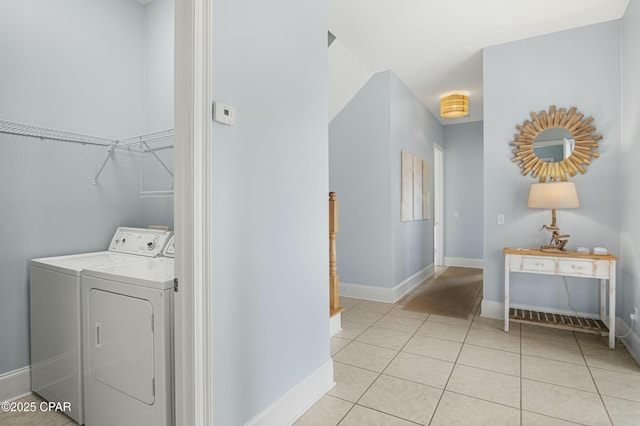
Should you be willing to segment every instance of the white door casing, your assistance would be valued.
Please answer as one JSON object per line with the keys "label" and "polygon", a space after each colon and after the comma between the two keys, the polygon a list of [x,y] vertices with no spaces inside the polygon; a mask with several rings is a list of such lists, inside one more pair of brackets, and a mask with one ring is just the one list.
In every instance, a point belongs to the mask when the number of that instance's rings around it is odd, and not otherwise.
{"label": "white door casing", "polygon": [[211,199],[211,78],[212,1],[206,0],[176,0],[175,7],[174,103],[175,147],[175,170],[174,203],[176,244],[178,248],[175,258],[176,276],[178,280],[179,291],[175,295],[175,424],[179,426],[207,426],[213,424],[212,386],[213,382],[211,299]]}

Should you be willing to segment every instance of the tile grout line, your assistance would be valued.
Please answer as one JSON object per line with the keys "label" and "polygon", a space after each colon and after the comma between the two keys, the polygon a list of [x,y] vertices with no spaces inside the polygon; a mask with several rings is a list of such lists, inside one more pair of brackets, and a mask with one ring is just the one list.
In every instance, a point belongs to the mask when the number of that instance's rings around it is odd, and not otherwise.
{"label": "tile grout line", "polygon": [[591,368],[588,363],[585,355],[581,345],[580,345],[576,335],[575,334],[577,332],[574,332],[574,337],[578,343],[579,349],[589,373],[597,392],[599,398],[605,411],[609,420],[610,424],[614,424],[608,409],[607,408],[600,390],[591,370]]}
{"label": "tile grout line", "polygon": [[[362,398],[377,381],[386,369],[393,361],[408,342],[415,334],[420,327],[425,323],[429,316],[428,314],[427,317],[414,332],[409,339],[394,356],[389,362],[383,369],[382,371],[378,372],[371,370],[365,369],[365,370],[374,372],[378,374],[372,382],[364,391],[352,406],[339,421],[336,425],[339,425],[353,409],[356,405],[367,408],[372,409],[372,408],[361,405],[359,403]],[[334,356],[343,350],[351,343],[355,342],[355,339],[371,328],[379,321],[383,318],[386,317],[393,308],[392,309],[366,328],[360,333],[352,339],[350,343],[346,345],[341,350],[337,352]],[[391,415],[397,418],[400,418],[389,413],[385,413],[379,410],[375,410],[387,415]],[[354,367],[361,368],[363,367],[351,366]],[[395,303],[394,306],[398,306]],[[361,341],[356,343],[362,343]],[[403,420],[409,420],[403,418]]]}
{"label": "tile grout line", "polygon": [[439,398],[430,420],[429,425],[433,422],[433,420],[443,398],[447,388],[448,384],[455,369],[456,365],[458,365],[458,360],[470,331],[474,321],[475,321],[477,312],[480,305],[471,313],[472,319],[469,325],[463,341],[455,361],[454,360],[453,366],[445,384],[443,388],[442,393]]}
{"label": "tile grout line", "polygon": [[520,362],[520,373],[519,377],[520,385],[520,425],[524,424],[523,423],[523,359],[522,336],[522,326],[519,327],[520,333],[520,352],[519,356]]}
{"label": "tile grout line", "polygon": [[[379,373],[378,371],[378,376],[374,380],[367,388],[358,399],[355,404],[358,404],[362,398],[386,370],[396,358],[402,350],[415,335],[418,329],[426,322],[429,317],[429,314],[427,317],[414,332],[404,345],[403,345],[391,359]],[[375,324],[374,322],[369,328],[373,327]],[[380,319],[384,318],[384,316],[381,318]]]}
{"label": "tile grout line", "polygon": [[[405,380],[405,379],[398,378],[394,376],[385,374],[385,372],[388,368],[411,340],[412,338],[416,336],[419,329],[424,326],[424,325],[428,320],[431,314],[427,314],[427,316],[415,330],[408,339],[397,352],[393,357],[386,365],[384,369],[380,372],[375,372],[379,374],[373,381],[365,390],[362,394],[347,413],[345,416],[352,410],[355,405],[357,405],[371,409],[389,415],[409,421],[416,423],[412,421],[401,417],[395,416],[395,415],[378,410],[359,404],[362,398],[369,390],[378,380],[380,376],[384,374],[390,377],[393,377],[398,379]],[[429,421],[429,425],[430,424],[436,411],[440,401],[444,393],[445,389],[440,389],[436,387],[424,384],[424,383],[415,382],[411,380],[406,380],[409,382],[418,384],[424,386],[442,391],[439,399]],[[356,341],[357,337],[361,336],[364,333],[371,328],[375,326],[376,323],[388,315],[393,309],[392,309],[375,322],[368,327],[355,337],[352,342]],[[464,343],[463,341],[461,347],[456,358],[456,363],[461,350]],[[465,340],[467,335],[470,328],[470,324],[468,329],[467,327],[467,332],[465,335]],[[452,372],[455,367],[455,362],[453,362]],[[397,303],[395,303],[394,306],[402,306]],[[371,372],[373,370],[364,369]],[[365,344],[367,343],[361,342],[357,342],[360,343]],[[372,346],[380,347],[381,346],[373,345]],[[363,367],[351,366],[354,367],[361,368]],[[343,417],[340,422],[345,418]],[[384,328],[383,326],[378,328]],[[440,340],[446,340],[445,338]],[[459,341],[454,343],[460,343]],[[391,330],[394,331],[399,331],[397,330]],[[381,348],[390,349],[383,347]],[[444,361],[447,362],[452,362],[450,361]],[[426,358],[431,358],[430,356]],[[435,357],[431,359],[436,359]],[[446,383],[445,386],[446,389]]]}

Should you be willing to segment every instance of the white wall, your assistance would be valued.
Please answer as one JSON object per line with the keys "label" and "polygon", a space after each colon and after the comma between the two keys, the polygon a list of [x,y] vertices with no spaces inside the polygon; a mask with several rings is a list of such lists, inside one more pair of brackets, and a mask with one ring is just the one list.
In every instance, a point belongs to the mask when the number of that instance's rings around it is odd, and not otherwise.
{"label": "white wall", "polygon": [[[213,98],[236,107],[236,126],[213,123],[212,134],[213,187],[212,222],[213,257],[212,300],[214,350],[213,397],[215,424],[226,425],[245,424],[322,366],[329,363],[328,268],[328,190],[327,92],[327,4],[323,1],[276,0],[268,2],[220,0],[213,3]],[[329,387],[333,377],[325,377],[324,386]]]}
{"label": "white wall", "polygon": [[340,40],[336,38],[329,47],[328,54],[328,64],[329,90],[328,94],[329,122],[333,119],[367,82],[374,73],[345,45]]}
{"label": "white wall", "polygon": [[[637,219],[640,213],[640,202],[637,186],[640,181],[640,169],[637,164],[640,160],[640,146],[637,141],[640,135],[640,83],[637,77],[640,72],[640,3],[636,0],[631,0],[623,20],[623,32],[622,103],[623,107],[620,184],[621,202],[619,211],[621,224],[621,249],[620,253],[622,273],[618,289],[619,310],[620,314],[627,324],[631,325],[628,314],[634,307],[640,308],[640,226]],[[640,354],[640,328],[635,322],[634,327],[635,338],[632,345],[635,354]]]}
{"label": "white wall", "polygon": [[446,263],[448,258],[458,262],[462,259],[478,261],[483,261],[483,161],[483,122],[473,122],[471,123],[444,125],[444,254]]}
{"label": "white wall", "polygon": [[[515,126],[523,123],[532,111],[548,110],[549,106],[566,107],[576,106],[580,112],[595,118],[594,124],[604,137],[599,149],[601,157],[594,160],[587,173],[570,179],[576,183],[581,205],[579,209],[558,211],[559,225],[563,233],[571,234],[569,248],[603,246],[615,255],[620,253],[619,214],[620,199],[619,184],[621,108],[620,85],[620,20],[557,33],[484,49],[484,307],[486,302],[503,303],[503,247],[537,247],[550,236],[537,230],[550,220],[550,211],[528,210],[527,205],[529,186],[536,180],[521,175],[520,170],[511,160],[513,156],[509,144],[517,130]],[[543,278],[527,274],[512,274],[512,303],[546,307],[570,311],[561,277]],[[599,308],[597,282],[569,279],[573,306],[579,311],[596,314]],[[496,224],[496,214],[505,214],[506,223],[503,227]]]}

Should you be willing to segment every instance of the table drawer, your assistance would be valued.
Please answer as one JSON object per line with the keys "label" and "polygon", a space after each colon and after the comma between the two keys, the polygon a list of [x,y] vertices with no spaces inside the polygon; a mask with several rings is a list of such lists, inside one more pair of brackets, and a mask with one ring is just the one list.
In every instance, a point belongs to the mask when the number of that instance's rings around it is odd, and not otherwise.
{"label": "table drawer", "polygon": [[[533,257],[520,257],[520,261],[516,268],[512,270],[516,270],[532,272],[550,272],[552,273],[556,271],[556,260],[551,258]],[[513,267],[516,265],[512,265],[512,269]]]}
{"label": "table drawer", "polygon": [[564,275],[582,276],[586,277],[601,278],[609,278],[609,262],[605,260],[590,260],[568,259],[559,259],[559,272]]}

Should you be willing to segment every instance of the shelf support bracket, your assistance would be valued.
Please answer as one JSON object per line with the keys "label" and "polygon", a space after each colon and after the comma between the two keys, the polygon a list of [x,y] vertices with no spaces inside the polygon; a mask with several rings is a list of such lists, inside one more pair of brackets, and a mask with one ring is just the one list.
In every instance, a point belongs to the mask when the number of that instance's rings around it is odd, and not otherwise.
{"label": "shelf support bracket", "polygon": [[108,154],[98,171],[94,178],[93,183],[95,185],[97,185],[99,176],[100,176],[109,160],[110,160],[115,149],[119,142],[120,141],[116,141],[110,145],[108,150]]}
{"label": "shelf support bracket", "polygon": [[147,149],[156,159],[171,176],[173,179],[174,175],[171,170],[159,157],[150,147],[146,141],[142,142]]}

